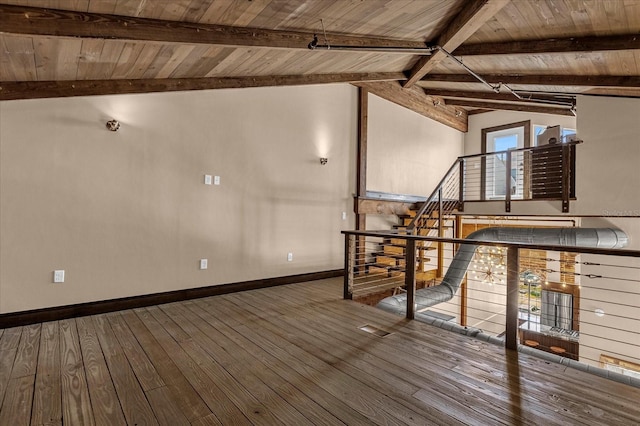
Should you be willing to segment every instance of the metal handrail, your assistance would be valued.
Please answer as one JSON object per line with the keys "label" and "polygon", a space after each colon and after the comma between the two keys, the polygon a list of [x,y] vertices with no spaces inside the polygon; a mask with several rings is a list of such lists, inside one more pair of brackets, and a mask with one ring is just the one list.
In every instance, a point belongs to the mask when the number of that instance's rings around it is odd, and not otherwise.
{"label": "metal handrail", "polygon": [[407,231],[412,233],[415,228],[417,220],[423,215],[424,215],[429,206],[429,204],[435,201],[436,197],[438,197],[442,188],[448,179],[456,169],[456,168],[461,166],[461,161],[459,157],[446,173],[430,196],[429,196],[415,216],[411,223],[407,227]]}
{"label": "metal handrail", "polygon": [[488,156],[492,155],[509,153],[520,152],[531,152],[539,150],[549,149],[551,147],[557,147],[575,145],[583,143],[583,140],[577,140],[550,145],[544,145],[532,147],[528,147],[498,151],[476,154],[472,154],[458,157],[457,160],[464,160],[472,158],[479,158]]}
{"label": "metal handrail", "polygon": [[612,255],[624,257],[635,257],[640,258],[640,250],[595,248],[591,247],[550,245],[492,241],[442,237],[423,236],[417,235],[400,235],[383,230],[379,231],[366,231],[344,230],[340,233],[347,235],[378,237],[385,237],[410,240],[415,241],[425,241],[442,243],[465,244],[470,244],[486,246],[491,246],[512,247],[520,249],[542,250],[564,252],[587,254],[593,254]]}

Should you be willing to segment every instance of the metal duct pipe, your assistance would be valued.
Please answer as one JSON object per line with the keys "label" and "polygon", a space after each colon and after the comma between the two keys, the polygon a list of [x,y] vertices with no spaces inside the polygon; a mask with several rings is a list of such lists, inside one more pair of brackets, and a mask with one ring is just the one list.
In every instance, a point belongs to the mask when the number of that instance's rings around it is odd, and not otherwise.
{"label": "metal duct pipe", "polygon": [[349,51],[364,52],[387,53],[412,54],[419,55],[425,55],[423,56],[431,55],[434,50],[437,50],[437,47],[426,46],[424,47],[392,46],[377,46],[335,45],[325,44],[319,44],[317,35],[314,35],[313,39],[308,45],[308,49],[313,50],[336,50]]}
{"label": "metal duct pipe", "polygon": [[[517,243],[540,245],[572,246],[600,248],[621,248],[626,246],[628,242],[628,237],[622,230],[610,228],[513,228],[493,227],[479,230],[469,235],[466,239],[473,240],[481,240],[494,242]],[[458,290],[478,246],[477,244],[461,244],[448,269],[442,282],[435,286],[417,290],[415,294],[416,304],[416,312],[423,309],[451,300]],[[378,303],[378,307],[391,312],[401,313],[406,311],[406,294],[387,297]]]}

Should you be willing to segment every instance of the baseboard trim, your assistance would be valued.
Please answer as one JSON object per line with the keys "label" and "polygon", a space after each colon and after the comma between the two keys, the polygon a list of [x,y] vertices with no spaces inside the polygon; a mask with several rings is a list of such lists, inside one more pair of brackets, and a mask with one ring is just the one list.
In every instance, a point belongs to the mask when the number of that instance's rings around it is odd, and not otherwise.
{"label": "baseboard trim", "polygon": [[136,296],[70,305],[9,313],[0,315],[0,329],[37,323],[98,314],[186,300],[256,289],[343,276],[344,272],[342,269],[262,279],[217,285]]}

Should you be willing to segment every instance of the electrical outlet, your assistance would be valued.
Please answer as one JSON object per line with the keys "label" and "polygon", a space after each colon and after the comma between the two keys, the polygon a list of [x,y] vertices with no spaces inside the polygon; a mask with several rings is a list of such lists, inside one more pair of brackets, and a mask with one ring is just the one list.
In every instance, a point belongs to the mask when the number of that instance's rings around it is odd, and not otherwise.
{"label": "electrical outlet", "polygon": [[287,254],[287,260],[288,262],[292,262],[293,260],[293,252],[292,254],[291,252]]}
{"label": "electrical outlet", "polygon": [[206,270],[208,266],[208,260],[206,259],[200,259],[200,270]]}
{"label": "electrical outlet", "polygon": [[221,180],[220,176],[214,176],[214,185],[220,185],[220,178]]}
{"label": "electrical outlet", "polygon": [[53,282],[56,283],[63,283],[65,279],[65,271],[63,270],[55,270],[54,273],[53,278]]}
{"label": "electrical outlet", "polygon": [[204,184],[207,185],[211,185],[212,183],[212,176],[210,175],[204,175]]}

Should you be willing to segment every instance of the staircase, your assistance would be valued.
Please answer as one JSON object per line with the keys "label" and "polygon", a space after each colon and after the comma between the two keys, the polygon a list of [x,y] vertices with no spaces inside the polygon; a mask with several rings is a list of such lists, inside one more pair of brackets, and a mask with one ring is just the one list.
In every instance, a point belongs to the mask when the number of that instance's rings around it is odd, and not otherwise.
{"label": "staircase", "polygon": [[[406,240],[399,238],[389,238],[385,237],[371,250],[359,256],[364,267],[364,276],[360,275],[353,289],[353,297],[361,301],[366,298],[372,303],[391,292],[403,291],[405,284],[406,260]],[[459,170],[460,162],[455,162],[426,202],[419,204],[406,215],[399,215],[399,224],[393,226],[392,232],[401,235],[416,235],[438,237],[444,237],[446,231],[454,228],[455,220],[452,215],[460,207],[459,184]],[[422,288],[438,284],[443,275],[444,263],[444,251],[441,244],[426,242],[418,242],[416,249],[416,288]]]}

